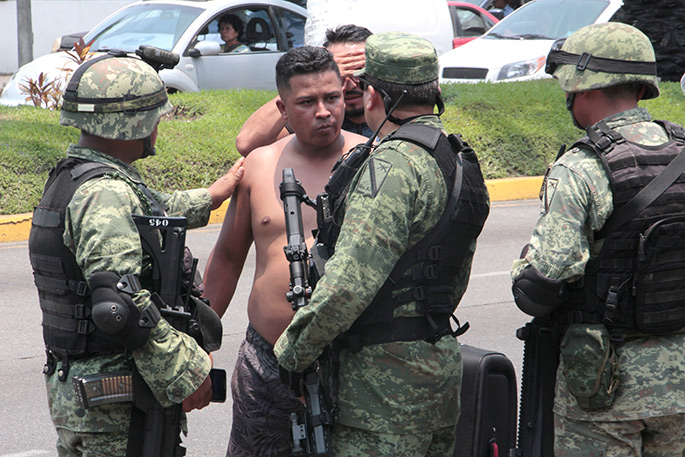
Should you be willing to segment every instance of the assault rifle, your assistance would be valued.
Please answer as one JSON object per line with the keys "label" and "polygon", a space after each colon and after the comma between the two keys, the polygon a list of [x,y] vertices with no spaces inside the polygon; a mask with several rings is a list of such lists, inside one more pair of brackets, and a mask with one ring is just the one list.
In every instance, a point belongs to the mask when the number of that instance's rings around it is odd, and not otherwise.
{"label": "assault rifle", "polygon": [[[186,253],[185,242],[187,227],[187,219],[182,217],[169,217],[132,215],[140,234],[143,250],[152,257],[152,279],[156,293],[151,294],[151,299],[167,322],[176,329],[193,337],[202,345],[202,336],[197,303],[191,299],[191,291],[197,268],[198,259],[192,259],[188,284],[183,284],[183,275],[184,257]],[[181,429],[182,405],[178,404],[167,408],[162,407],[138,372],[134,371],[133,383],[134,397],[127,453],[127,457],[139,456],[152,457],[180,457],[185,455],[185,449],[181,444]]]}
{"label": "assault rifle", "polygon": [[[320,378],[320,363],[316,361],[304,370],[301,377],[293,373],[287,373],[289,387],[299,396],[304,396],[307,410],[302,424],[297,414],[293,412],[290,417],[293,440],[293,456],[323,456],[332,457],[330,434],[332,419],[327,400]],[[310,265],[310,258],[305,241],[301,210],[301,202],[315,208],[315,203],[307,196],[300,182],[296,180],[292,168],[287,168],[282,171],[282,181],[279,186],[280,196],[283,201],[288,244],[283,249],[289,262],[290,276],[289,292],[286,297],[295,311],[308,303],[314,286],[311,282]]]}
{"label": "assault rifle", "polygon": [[524,342],[524,353],[518,433],[517,448],[510,450],[510,457],[546,457],[554,455],[553,449],[554,431],[552,411],[557,368],[559,361],[560,330],[549,318],[537,317],[523,327],[518,329],[516,334],[518,338]]}

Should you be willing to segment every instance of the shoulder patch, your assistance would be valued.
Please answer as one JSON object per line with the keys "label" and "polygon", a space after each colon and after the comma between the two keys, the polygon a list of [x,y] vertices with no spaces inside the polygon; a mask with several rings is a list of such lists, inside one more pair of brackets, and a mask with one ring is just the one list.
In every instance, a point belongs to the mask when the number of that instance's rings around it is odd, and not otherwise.
{"label": "shoulder patch", "polygon": [[544,205],[543,214],[548,212],[558,184],[559,180],[555,178],[550,178],[546,177],[544,182],[543,197]]}
{"label": "shoulder patch", "polygon": [[376,158],[370,158],[366,168],[359,180],[357,186],[358,191],[364,195],[373,198],[377,195],[392,167],[391,163],[385,160]]}

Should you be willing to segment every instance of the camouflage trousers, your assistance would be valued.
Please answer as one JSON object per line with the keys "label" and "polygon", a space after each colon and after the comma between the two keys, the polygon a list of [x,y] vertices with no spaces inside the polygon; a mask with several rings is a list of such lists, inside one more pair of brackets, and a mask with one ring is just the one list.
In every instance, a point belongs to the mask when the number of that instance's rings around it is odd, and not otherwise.
{"label": "camouflage trousers", "polygon": [[62,428],[57,428],[58,440],[56,445],[59,457],[122,457],[126,455],[126,450],[128,439],[128,432],[120,433],[97,433],[75,432]]}
{"label": "camouflage trousers", "polygon": [[673,457],[685,455],[685,414],[680,414],[629,421],[609,422],[582,421],[572,420],[555,414],[555,439],[554,443],[555,457]]}
{"label": "camouflage trousers", "polygon": [[455,425],[430,432],[398,435],[383,433],[377,433],[336,424],[333,429],[332,438],[333,455],[337,457],[417,457],[421,456],[432,457],[451,457],[455,446]]}

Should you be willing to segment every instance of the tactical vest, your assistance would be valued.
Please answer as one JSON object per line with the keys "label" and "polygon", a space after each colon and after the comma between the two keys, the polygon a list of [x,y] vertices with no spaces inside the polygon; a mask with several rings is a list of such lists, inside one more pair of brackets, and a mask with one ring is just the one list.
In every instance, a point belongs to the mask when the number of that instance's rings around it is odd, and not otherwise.
{"label": "tactical vest", "polygon": [[[674,183],[648,206],[625,223],[610,231],[602,230],[594,234],[596,240],[603,239],[603,245],[597,258],[588,263],[584,277],[571,286],[569,302],[560,309],[560,319],[567,322],[604,323],[614,339],[643,334],[665,334],[682,329],[685,325],[685,178],[681,173]],[[593,149],[598,155],[608,175],[613,196],[614,214],[660,174],[685,147],[685,131],[678,125],[663,121],[657,121],[668,133],[670,141],[657,147],[643,146],[627,141],[617,132],[602,124],[588,131],[589,135],[575,144]],[[604,227],[614,225],[610,216]]]}
{"label": "tactical vest", "polygon": [[[444,177],[448,193],[446,208],[437,224],[425,237],[401,256],[390,275],[371,303],[343,337],[343,345],[355,351],[363,346],[388,342],[425,340],[433,343],[447,335],[457,336],[467,330],[468,324],[452,332],[450,318],[458,323],[452,314],[458,305],[454,301],[455,279],[462,270],[468,267],[472,257],[471,246],[481,231],[489,212],[489,198],[476,155],[468,145],[455,135],[445,136],[439,128],[421,124],[407,124],[397,129],[386,141],[409,141],[421,147],[434,157]],[[339,208],[349,189],[349,185],[354,173],[346,172],[348,178],[343,182],[332,178],[329,183],[335,183],[335,188],[326,187],[328,197],[335,196],[329,203],[331,208]],[[416,311],[422,316],[394,318],[393,313],[396,308],[410,302],[416,302]],[[340,227],[319,227],[328,237],[324,242],[332,255]],[[362,161],[356,165],[357,170],[361,165]],[[326,218],[319,217],[319,223]]]}
{"label": "tactical vest", "polygon": [[68,371],[68,360],[123,351],[123,347],[98,329],[90,318],[92,304],[89,289],[73,254],[64,244],[65,211],[75,192],[86,181],[115,171],[111,166],[76,158],[67,158],[60,161],[51,171],[42,197],[34,212],[29,240],[29,254],[42,312],[43,335],[46,349],[61,359]]}

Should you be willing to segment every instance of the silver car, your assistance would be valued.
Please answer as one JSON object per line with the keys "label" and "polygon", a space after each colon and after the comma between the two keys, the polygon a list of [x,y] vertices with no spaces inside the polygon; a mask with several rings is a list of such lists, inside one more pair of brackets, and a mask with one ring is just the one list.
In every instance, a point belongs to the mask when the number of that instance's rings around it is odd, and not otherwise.
{"label": "silver car", "polygon": [[[113,49],[133,52],[141,45],[149,45],[178,53],[181,61],[174,68],[161,70],[160,75],[170,92],[178,91],[192,92],[204,89],[223,89],[238,88],[275,90],[275,65],[280,56],[289,49],[304,45],[304,28],[308,13],[304,8],[286,0],[216,0],[204,2],[178,0],[174,1],[139,1],[121,9],[109,16],[84,36],[85,43],[93,42],[91,51],[98,53]],[[8,83],[0,96],[0,104],[14,106],[27,103],[27,96],[20,87],[30,79],[36,81],[41,72],[49,79],[64,80],[77,65],[64,50],[37,58],[18,69]],[[243,47],[244,52],[222,52],[222,41],[218,26],[219,18],[225,14],[233,14],[243,23],[243,33],[239,40],[248,48]]]}

